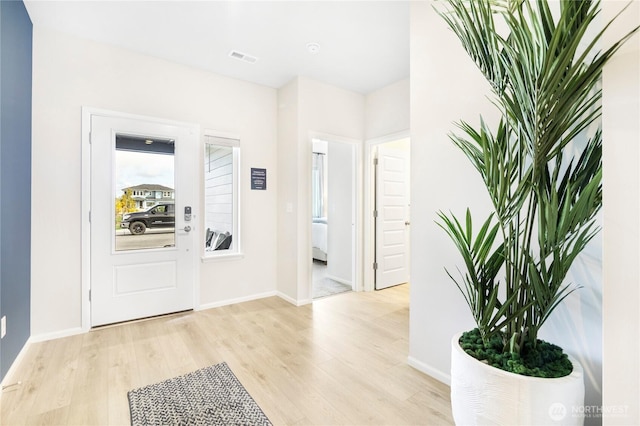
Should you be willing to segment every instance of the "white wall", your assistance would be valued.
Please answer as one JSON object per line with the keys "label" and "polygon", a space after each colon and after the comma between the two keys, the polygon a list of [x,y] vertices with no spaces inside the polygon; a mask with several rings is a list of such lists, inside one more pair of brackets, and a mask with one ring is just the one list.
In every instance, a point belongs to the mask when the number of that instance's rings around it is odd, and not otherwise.
{"label": "white wall", "polygon": [[350,144],[335,142],[329,142],[327,159],[328,163],[328,198],[327,273],[327,277],[348,285],[352,285],[353,237],[354,212],[353,211],[355,194],[353,185],[354,175],[354,147]]}
{"label": "white wall", "polygon": [[[311,302],[311,190],[311,165],[312,137],[322,134],[359,141],[364,138],[364,96],[304,77],[299,77],[278,91],[279,112],[284,116],[279,116],[278,157],[278,168],[286,173],[280,177],[279,195],[278,230],[280,235],[287,235],[284,240],[279,241],[278,247],[284,255],[278,261],[278,291],[286,298],[298,304]],[[287,212],[288,203],[291,207],[291,212]]]}
{"label": "white wall", "polygon": [[[607,66],[603,73],[603,185],[604,189],[603,270],[603,406],[610,409],[620,408],[624,413],[605,417],[604,425],[621,425],[640,424],[640,369],[639,365],[640,341],[640,240],[639,172],[640,164],[638,143],[640,139],[640,38],[637,34]],[[631,28],[640,24],[640,2],[636,0],[620,21],[614,25],[608,39],[615,40]],[[608,20],[627,2],[604,1],[603,6],[603,16]]]}
{"label": "white wall", "polygon": [[368,94],[365,99],[365,106],[366,110],[365,119],[365,139],[369,140],[409,130],[410,124],[409,100],[410,90],[409,78],[399,81]]}
{"label": "white wall", "polygon": [[278,235],[277,246],[277,289],[281,296],[294,303],[298,301],[298,288],[297,284],[298,268],[298,225],[297,221],[298,201],[298,172],[299,130],[299,123],[298,78],[278,90],[278,145],[277,149],[278,163],[278,188],[277,231]]}
{"label": "white wall", "polygon": [[[201,127],[239,135],[241,139],[242,161],[241,216],[244,258],[234,261],[221,261],[202,265],[200,302],[205,305],[276,291],[276,228],[276,196],[278,184],[276,164],[277,101],[276,90],[227,78],[102,44],[76,38],[37,26],[34,30],[33,55],[33,132],[32,302],[32,336],[52,334],[81,327],[81,195],[81,170],[81,106],[88,106],[199,124]],[[267,168],[268,187],[267,191],[250,191],[249,167]]]}
{"label": "white wall", "polygon": [[[470,206],[474,215],[481,217],[490,207],[480,178],[461,153],[445,136],[456,128],[451,123],[463,119],[477,124],[479,113],[495,123],[495,110],[484,97],[490,93],[487,85],[454,36],[437,16],[428,2],[413,2],[411,12],[411,123],[412,181],[412,281],[410,329],[410,363],[444,382],[449,381],[450,359],[450,338],[456,332],[471,328],[474,324],[461,295],[443,270],[445,266],[453,270],[460,261],[452,243],[434,223],[437,210],[449,210],[462,215],[466,206]],[[575,265],[569,278],[586,287],[572,294],[541,330],[541,337],[559,345],[580,360],[585,368],[586,404],[600,406],[602,383],[602,236],[598,236]],[[626,225],[625,235],[634,235],[630,242],[635,265],[620,285],[630,290],[632,302],[626,302],[638,309],[638,243],[637,239],[638,211],[638,174],[634,171],[631,175],[623,174],[614,185],[621,186],[630,179],[633,195],[630,204],[633,208],[626,221],[618,222]],[[633,93],[634,108],[626,120],[631,136],[625,139],[636,146],[624,154],[636,171],[638,162],[637,79],[629,85],[629,75],[637,75],[637,52],[630,60],[636,67],[620,65],[617,71],[621,84],[621,93]],[[636,356],[631,370],[619,369],[620,381],[626,372],[637,375],[637,343],[627,343],[638,336],[638,317],[632,318],[631,335],[624,338],[617,333],[616,345],[624,340],[629,346],[628,357],[620,355],[620,347],[610,343],[616,358],[630,362],[631,356]],[[605,214],[612,209],[607,206],[616,195],[605,193],[604,235],[612,224]],[[616,239],[610,243],[625,258]],[[605,158],[605,170],[611,170],[612,160]],[[608,272],[617,278],[629,272]],[[599,419],[587,418],[586,423],[598,423]],[[605,114],[604,129],[611,125]],[[604,373],[609,368],[616,368],[605,362]],[[615,265],[623,266],[615,254]],[[637,401],[637,380],[635,387],[635,406]],[[605,101],[608,92],[605,79]],[[615,191],[609,183],[609,191]],[[605,349],[607,340],[605,328]]]}
{"label": "white wall", "polygon": [[482,215],[489,211],[490,205],[480,178],[461,152],[449,140],[447,135],[453,128],[452,122],[463,119],[477,124],[479,113],[489,114],[484,118],[491,120],[491,104],[485,97],[490,89],[473,63],[469,62],[458,41],[435,14],[429,2],[413,2],[411,8],[411,218],[411,283],[409,360],[411,364],[443,381],[448,381],[450,366],[450,339],[457,332],[473,328],[474,324],[461,294],[444,271],[445,266],[454,271],[459,262],[455,248],[446,235],[434,222],[439,210],[461,213],[470,205],[475,215]]}

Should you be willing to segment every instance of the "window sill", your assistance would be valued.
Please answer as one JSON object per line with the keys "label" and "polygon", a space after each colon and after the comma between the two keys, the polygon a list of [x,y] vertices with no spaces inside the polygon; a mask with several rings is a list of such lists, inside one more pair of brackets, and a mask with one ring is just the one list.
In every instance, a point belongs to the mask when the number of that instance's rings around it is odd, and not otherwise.
{"label": "window sill", "polygon": [[238,260],[244,258],[244,254],[242,252],[238,253],[219,254],[211,255],[206,255],[201,257],[201,262],[206,263],[223,261]]}

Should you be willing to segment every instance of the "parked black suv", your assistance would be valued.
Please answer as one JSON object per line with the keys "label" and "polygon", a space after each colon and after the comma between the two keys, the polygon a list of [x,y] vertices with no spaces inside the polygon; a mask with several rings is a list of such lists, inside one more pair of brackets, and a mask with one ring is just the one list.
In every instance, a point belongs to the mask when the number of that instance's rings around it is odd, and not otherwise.
{"label": "parked black suv", "polygon": [[121,228],[128,228],[133,235],[140,235],[144,234],[147,228],[174,227],[175,225],[175,208],[174,204],[159,204],[142,212],[128,213],[123,215],[123,219],[121,223]]}

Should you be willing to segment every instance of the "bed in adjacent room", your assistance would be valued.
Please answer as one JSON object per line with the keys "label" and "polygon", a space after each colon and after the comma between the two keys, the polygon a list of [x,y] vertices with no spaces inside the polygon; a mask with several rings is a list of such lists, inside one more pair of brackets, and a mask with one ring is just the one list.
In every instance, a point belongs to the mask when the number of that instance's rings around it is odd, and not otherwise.
{"label": "bed in adjacent room", "polygon": [[328,226],[327,222],[326,217],[321,217],[317,218],[314,218],[312,224],[312,253],[313,259],[319,260],[325,262],[327,261],[327,232]]}

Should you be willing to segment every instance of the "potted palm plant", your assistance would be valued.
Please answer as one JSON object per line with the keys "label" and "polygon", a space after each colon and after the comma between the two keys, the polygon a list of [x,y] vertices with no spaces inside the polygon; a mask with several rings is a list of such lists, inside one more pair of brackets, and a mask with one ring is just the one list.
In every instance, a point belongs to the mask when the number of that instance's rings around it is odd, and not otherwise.
{"label": "potted palm plant", "polygon": [[440,211],[438,222],[456,246],[465,264],[459,277],[447,272],[462,293],[476,324],[476,329],[454,336],[452,343],[452,405],[454,418],[458,424],[535,424],[556,421],[581,423],[582,418],[567,416],[567,410],[583,404],[584,386],[581,367],[558,347],[538,339],[538,332],[557,306],[580,286],[565,282],[573,262],[599,230],[595,218],[602,205],[602,135],[599,128],[601,90],[600,83],[601,71],[608,61],[637,28],[604,51],[598,49],[602,35],[611,22],[594,32],[599,10],[599,1],[562,0],[553,2],[524,0],[445,0],[437,10],[491,86],[493,103],[500,112],[500,121],[493,127],[481,119],[477,128],[464,121],[457,123],[460,133],[450,135],[452,141],[465,155],[482,177],[494,210],[475,226],[469,208],[462,217]]}

